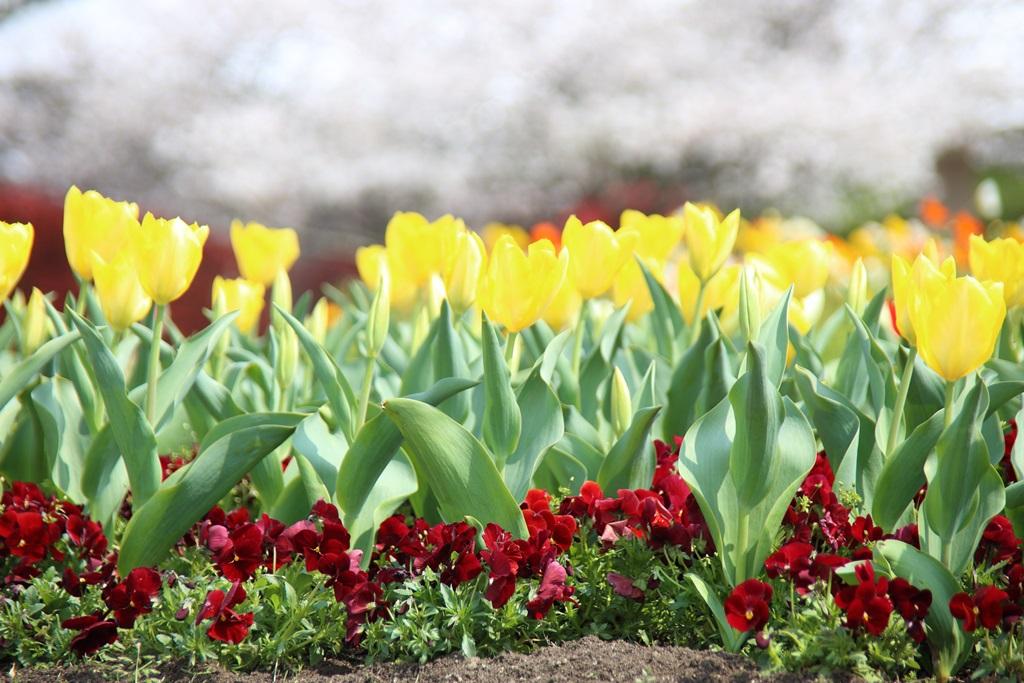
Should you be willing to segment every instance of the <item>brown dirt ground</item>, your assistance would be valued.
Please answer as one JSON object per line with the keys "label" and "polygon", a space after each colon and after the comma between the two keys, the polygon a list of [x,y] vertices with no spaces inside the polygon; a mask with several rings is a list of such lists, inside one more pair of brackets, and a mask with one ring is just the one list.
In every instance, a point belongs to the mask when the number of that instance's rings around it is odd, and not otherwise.
{"label": "brown dirt ground", "polygon": [[[595,637],[587,637],[577,641],[542,647],[531,653],[507,653],[491,658],[464,658],[459,655],[451,655],[423,664],[363,664],[341,661],[330,661],[316,668],[288,674],[261,671],[247,674],[237,674],[223,671],[198,673],[171,666],[164,670],[163,680],[201,683],[270,683],[287,680],[299,683],[385,683],[411,681],[422,683],[501,683],[515,681],[543,681],[553,683],[576,681],[626,682],[671,681],[716,682],[765,681],[792,683],[817,680],[817,676],[797,674],[769,675],[761,674],[755,664],[742,656],[670,646],[648,646],[622,641],[603,641]],[[110,672],[86,666],[68,668],[17,671],[6,679],[22,683],[37,683],[55,681],[94,682],[112,680]],[[832,676],[829,680],[856,680]]]}

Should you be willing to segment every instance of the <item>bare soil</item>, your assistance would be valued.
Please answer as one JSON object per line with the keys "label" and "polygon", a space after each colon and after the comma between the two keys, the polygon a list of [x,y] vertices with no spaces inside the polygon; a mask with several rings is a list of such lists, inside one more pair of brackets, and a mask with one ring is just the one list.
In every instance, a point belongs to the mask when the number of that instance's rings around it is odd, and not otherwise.
{"label": "bare soil", "polygon": [[[742,656],[670,646],[648,646],[622,641],[602,641],[594,636],[575,641],[542,647],[530,653],[507,653],[491,658],[465,658],[459,655],[451,655],[423,664],[365,664],[337,660],[327,662],[316,668],[290,673],[260,671],[243,674],[221,671],[194,672],[171,665],[163,670],[162,680],[213,683],[271,683],[285,680],[300,683],[385,683],[411,681],[422,683],[501,683],[515,681],[541,681],[555,683],[582,681],[609,682],[700,681],[719,682],[764,681],[791,683],[818,680],[818,676],[805,674],[763,675],[754,663]],[[90,665],[76,667],[26,670],[5,673],[9,680],[25,683],[68,681],[87,683],[120,679],[124,676]],[[827,680],[856,680],[832,675]]]}

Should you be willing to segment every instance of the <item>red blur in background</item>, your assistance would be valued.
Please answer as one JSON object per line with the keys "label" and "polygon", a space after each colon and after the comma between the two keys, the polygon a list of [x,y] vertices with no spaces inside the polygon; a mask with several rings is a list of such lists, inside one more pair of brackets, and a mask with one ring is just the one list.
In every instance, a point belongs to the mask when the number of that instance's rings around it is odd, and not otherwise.
{"label": "red blur in background", "polygon": [[[35,241],[27,269],[18,286],[27,293],[34,287],[57,294],[56,302],[62,302],[66,292],[76,290],[75,278],[67,261],[63,238],[63,198],[47,192],[21,186],[0,183],[0,221],[30,223],[35,227]],[[172,304],[174,322],[186,333],[194,332],[209,323],[201,309],[210,305],[212,285],[215,276],[238,277],[238,270],[230,244],[227,227],[211,230],[199,270],[189,290],[183,297]],[[355,274],[354,262],[350,255],[302,256],[290,272],[296,297],[308,289],[318,294],[323,282],[339,282]]]}

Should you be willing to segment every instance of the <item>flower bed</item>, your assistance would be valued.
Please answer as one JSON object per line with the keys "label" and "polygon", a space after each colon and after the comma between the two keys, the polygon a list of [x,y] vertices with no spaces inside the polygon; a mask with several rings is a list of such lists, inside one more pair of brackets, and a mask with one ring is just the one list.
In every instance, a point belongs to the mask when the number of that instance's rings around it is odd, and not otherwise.
{"label": "flower bed", "polygon": [[[19,666],[42,667],[88,658],[124,674],[173,660],[189,668],[296,670],[339,657],[422,662],[447,654],[493,655],[591,636],[741,653],[765,669],[901,678],[928,674],[944,680],[959,670],[1021,676],[1023,445],[1016,440],[1024,383],[1018,293],[1024,250],[1014,239],[984,241],[978,224],[928,207],[933,224],[951,223],[951,247],[978,275],[958,277],[956,258],[938,259],[940,245],[921,224],[866,227],[845,242],[811,237],[779,242],[780,225],[688,204],[680,217],[625,213],[619,230],[570,218],[563,231],[492,227],[480,237],[455,219],[396,214],[385,242],[356,255],[363,280],[318,301],[293,297],[287,273],[299,252],[294,232],[237,223],[231,235],[243,277],[214,282],[210,326],[185,339],[167,314],[198,268],[208,227],[147,216],[140,222],[135,207],[71,189],[65,227],[70,262],[84,285],[60,310],[39,292],[13,305],[0,333],[0,420],[5,427],[0,466],[5,479],[0,526],[5,587],[0,613],[0,655]],[[32,244],[32,226],[2,224],[11,288]],[[892,286],[871,296],[880,246],[924,251],[912,263],[893,255]],[[268,286],[272,305],[270,328],[257,327]],[[744,244],[743,265],[729,262],[734,243]],[[686,260],[674,257],[686,232]],[[122,230],[127,250],[108,236]]]}

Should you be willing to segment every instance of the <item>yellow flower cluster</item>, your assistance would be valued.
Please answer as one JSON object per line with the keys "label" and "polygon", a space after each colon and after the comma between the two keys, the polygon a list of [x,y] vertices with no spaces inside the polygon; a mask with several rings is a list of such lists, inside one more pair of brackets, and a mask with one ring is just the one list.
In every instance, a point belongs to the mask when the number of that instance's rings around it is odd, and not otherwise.
{"label": "yellow flower cluster", "polygon": [[[139,207],[134,203],[115,201],[92,190],[83,192],[72,185],[65,198],[63,229],[67,260],[81,282],[91,282],[107,323],[115,330],[122,331],[146,317],[154,305],[164,306],[180,298],[191,287],[201,262],[210,227],[196,223],[188,224],[180,218],[166,219],[147,213],[139,221]],[[265,288],[281,273],[287,273],[299,256],[298,234],[290,228],[276,229],[253,223],[234,221],[231,226],[231,241],[242,278],[235,279],[215,278],[211,302],[217,312],[241,311],[235,323],[243,333],[250,333],[255,329],[264,306]],[[29,224],[0,222],[0,303],[10,295],[26,268],[33,243],[33,226]],[[327,307],[320,305],[321,318]]]}

